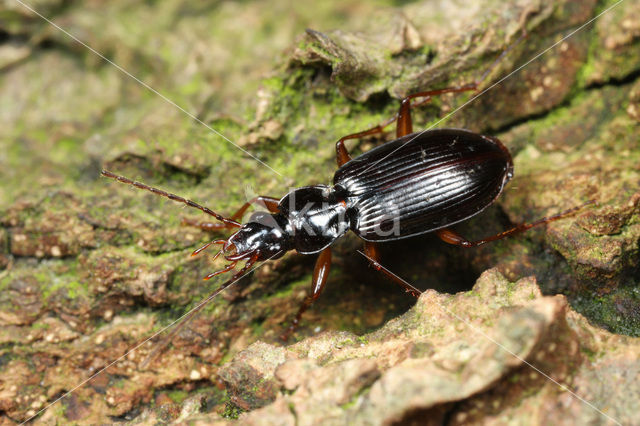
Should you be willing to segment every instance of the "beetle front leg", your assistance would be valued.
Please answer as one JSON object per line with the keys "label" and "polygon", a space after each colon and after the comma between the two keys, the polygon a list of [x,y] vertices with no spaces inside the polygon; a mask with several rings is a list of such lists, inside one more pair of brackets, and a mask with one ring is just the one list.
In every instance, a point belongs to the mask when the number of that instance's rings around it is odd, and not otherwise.
{"label": "beetle front leg", "polygon": [[[267,208],[271,213],[276,213],[279,211],[278,207],[279,199],[266,196],[257,196],[242,205],[230,218],[234,220],[240,220],[249,207],[253,204],[260,204]],[[201,222],[186,218],[182,218],[182,225],[193,226],[208,231],[224,229],[231,229],[230,226],[223,223],[211,222]]]}
{"label": "beetle front leg", "polygon": [[331,251],[330,246],[321,251],[315,265],[314,270],[311,289],[311,294],[306,296],[295,317],[291,324],[281,337],[282,340],[286,341],[294,331],[298,328],[300,320],[303,314],[318,298],[322,292],[326,283],[330,268],[331,262]]}

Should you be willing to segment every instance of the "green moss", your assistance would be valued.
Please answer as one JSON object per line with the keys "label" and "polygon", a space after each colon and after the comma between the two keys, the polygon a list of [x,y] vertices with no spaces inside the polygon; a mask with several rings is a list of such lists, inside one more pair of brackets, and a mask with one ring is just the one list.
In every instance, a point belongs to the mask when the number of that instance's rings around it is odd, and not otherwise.
{"label": "green moss", "polygon": [[224,418],[232,419],[233,420],[237,420],[241,414],[245,412],[243,409],[231,402],[227,402],[224,410],[220,415]]}
{"label": "green moss", "polygon": [[504,303],[506,305],[510,305],[513,296],[515,291],[517,290],[517,284],[514,282],[508,281],[506,285],[506,299]]}
{"label": "green moss", "polygon": [[596,73],[596,66],[597,60],[594,56],[594,54],[600,47],[598,38],[594,36],[590,36],[587,57],[576,75],[576,82],[574,86],[574,94],[577,94],[579,90],[586,88],[590,83],[589,79]]}
{"label": "green moss", "polygon": [[517,373],[516,373],[509,375],[507,378],[508,381],[513,384],[518,383],[521,379],[521,375]]}
{"label": "green moss", "polygon": [[67,407],[63,404],[56,404],[49,409],[53,411],[53,417],[57,419],[64,419]]}
{"label": "green moss", "polygon": [[49,160],[62,165],[69,167],[80,164],[84,161],[84,154],[81,149],[83,141],[69,138],[63,138],[54,143],[49,154]]}
{"label": "green moss", "polygon": [[267,301],[275,299],[288,299],[293,293],[301,288],[306,288],[308,287],[312,277],[311,274],[308,274],[299,279],[292,281],[288,283],[284,286],[280,286],[277,291],[272,294],[263,297],[262,300]]}
{"label": "green moss", "polygon": [[170,399],[174,402],[178,404],[182,403],[190,394],[183,390],[174,389],[176,390],[171,390],[167,393]]}
{"label": "green moss", "polygon": [[261,320],[253,320],[255,321],[251,321],[250,325],[252,332],[253,336],[261,336],[264,332],[264,322]]}
{"label": "green moss", "polygon": [[370,385],[363,386],[355,393],[347,403],[339,405],[342,409],[346,410],[355,406],[355,405],[361,398],[363,396],[369,392],[373,384],[368,384]]}
{"label": "green moss", "polygon": [[586,356],[589,361],[594,362],[597,360],[597,352],[596,352],[584,345],[580,345],[580,350],[583,355]]}
{"label": "green moss", "polygon": [[46,330],[50,328],[50,326],[48,323],[40,322],[34,322],[31,326],[32,329],[36,329],[37,330],[41,329],[42,330]]}
{"label": "green moss", "polygon": [[370,342],[369,341],[366,335],[362,335],[364,336],[358,336],[357,339],[358,343],[363,344],[361,345],[366,345]]}
{"label": "green moss", "polygon": [[35,270],[30,271],[29,275],[35,278],[40,285],[39,288],[42,296],[42,300],[48,303],[53,296],[61,296],[69,300],[73,300],[82,297],[87,297],[89,293],[87,282],[79,281],[77,272],[78,262],[74,258],[73,260],[50,260],[45,263],[40,263]]}
{"label": "green moss", "polygon": [[615,333],[633,336],[640,336],[640,288],[634,285],[614,289],[611,293],[604,295],[598,295],[595,293],[586,293],[569,299],[572,307],[595,323]]}
{"label": "green moss", "polygon": [[355,344],[355,343],[352,339],[348,338],[340,341],[336,344],[341,347],[347,346],[351,346]]}

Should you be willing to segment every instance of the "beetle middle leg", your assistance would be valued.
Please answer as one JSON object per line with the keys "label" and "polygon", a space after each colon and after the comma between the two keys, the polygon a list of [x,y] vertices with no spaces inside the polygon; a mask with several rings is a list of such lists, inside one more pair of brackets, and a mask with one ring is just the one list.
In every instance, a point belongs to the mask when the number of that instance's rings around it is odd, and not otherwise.
{"label": "beetle middle leg", "polygon": [[[269,212],[274,213],[278,213],[278,205],[279,199],[273,197],[263,196],[257,196],[242,205],[231,217],[232,220],[240,220],[249,207],[253,204],[260,204],[266,207]],[[182,218],[182,224],[184,225],[197,227],[201,229],[209,231],[223,229],[232,229],[229,225],[223,223],[209,222],[202,222],[186,218]]]}
{"label": "beetle middle leg", "polygon": [[281,337],[281,339],[286,341],[294,331],[298,328],[300,320],[303,314],[319,297],[325,286],[329,272],[331,263],[331,250],[329,246],[320,252],[314,268],[311,290],[310,294],[306,296],[296,315],[291,324]]}

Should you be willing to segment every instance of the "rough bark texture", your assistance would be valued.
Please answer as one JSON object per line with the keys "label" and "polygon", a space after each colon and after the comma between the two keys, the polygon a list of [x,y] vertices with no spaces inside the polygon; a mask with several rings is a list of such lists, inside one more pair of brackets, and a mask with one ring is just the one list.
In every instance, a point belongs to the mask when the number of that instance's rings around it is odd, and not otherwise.
{"label": "rough bark texture", "polygon": [[[466,128],[499,137],[514,154],[516,177],[500,200],[483,214],[456,229],[471,238],[494,234],[514,223],[537,219],[592,199],[598,203],[569,218],[523,235],[471,250],[447,246],[430,236],[387,245],[382,252],[386,266],[427,292],[416,301],[368,269],[353,235],[337,242],[327,290],[304,318],[295,343],[281,344],[278,339],[309,287],[313,256],[289,255],[263,266],[221,296],[174,339],[171,346],[145,370],[138,366],[153,346],[149,342],[79,388],[74,387],[194,306],[221,281],[202,282],[201,277],[221,265],[188,254],[213,236],[181,225],[182,217],[205,219],[166,200],[99,178],[102,166],[201,202],[226,214],[254,195],[282,196],[289,187],[330,182],[335,166],[333,142],[341,136],[373,126],[394,114],[401,96],[416,91],[474,81],[526,27],[528,35],[483,83],[486,88],[615,3],[595,0],[424,1],[400,5],[349,1],[294,5],[287,2],[88,1],[37,0],[29,5],[276,170],[275,174],[18,3],[8,0],[0,10],[0,423],[24,422],[70,389],[75,391],[43,412],[35,421],[46,423],[162,422],[231,423],[240,415],[243,424],[599,424],[636,422],[640,387],[640,250],[640,5],[626,0],[437,126]],[[414,113],[415,128],[428,128],[470,99],[471,94],[438,98]],[[355,155],[384,141],[376,138],[351,143]],[[604,413],[567,393],[569,388]],[[568,388],[552,383],[530,365]]]}

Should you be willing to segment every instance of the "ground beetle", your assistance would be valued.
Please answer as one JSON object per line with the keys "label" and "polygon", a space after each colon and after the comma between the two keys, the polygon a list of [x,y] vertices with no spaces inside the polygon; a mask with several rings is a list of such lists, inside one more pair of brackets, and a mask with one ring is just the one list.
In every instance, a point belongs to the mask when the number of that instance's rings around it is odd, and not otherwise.
{"label": "ground beetle", "polygon": [[[493,203],[513,175],[513,163],[509,151],[498,139],[459,129],[439,129],[413,133],[411,109],[429,102],[434,96],[475,90],[510,48],[502,54],[476,82],[461,86],[414,93],[402,99],[398,113],[385,122],[371,129],[343,137],[336,144],[338,169],[334,176],[333,186],[320,185],[297,188],[280,199],[263,196],[256,197],[243,205],[234,215],[228,218],[190,200],[103,170],[102,175],[201,210],[217,219],[220,223],[184,221],[206,230],[240,228],[226,240],[215,240],[196,250],[194,255],[214,244],[222,245],[214,259],[220,255],[230,262],[225,268],[208,275],[205,280],[233,269],[239,261],[246,261],[245,265],[183,319],[151,354],[143,365],[149,362],[192,317],[220,292],[249,272],[256,262],[279,258],[292,249],[303,254],[319,254],[314,270],[311,289],[283,338],[295,330],[303,313],[320,295],[326,282],[331,263],[331,244],[350,230],[364,240],[366,255],[373,267],[414,295],[419,296],[415,289],[379,265],[378,243],[406,238],[434,231],[444,242],[465,247],[477,246],[561,218],[578,210],[581,206],[529,223],[521,224],[503,232],[477,241],[470,241],[448,228],[477,214]],[[385,127],[396,122],[396,139],[352,159],[344,145],[346,140],[382,133]],[[262,204],[269,212],[254,212],[244,226],[238,221],[252,204]]]}

